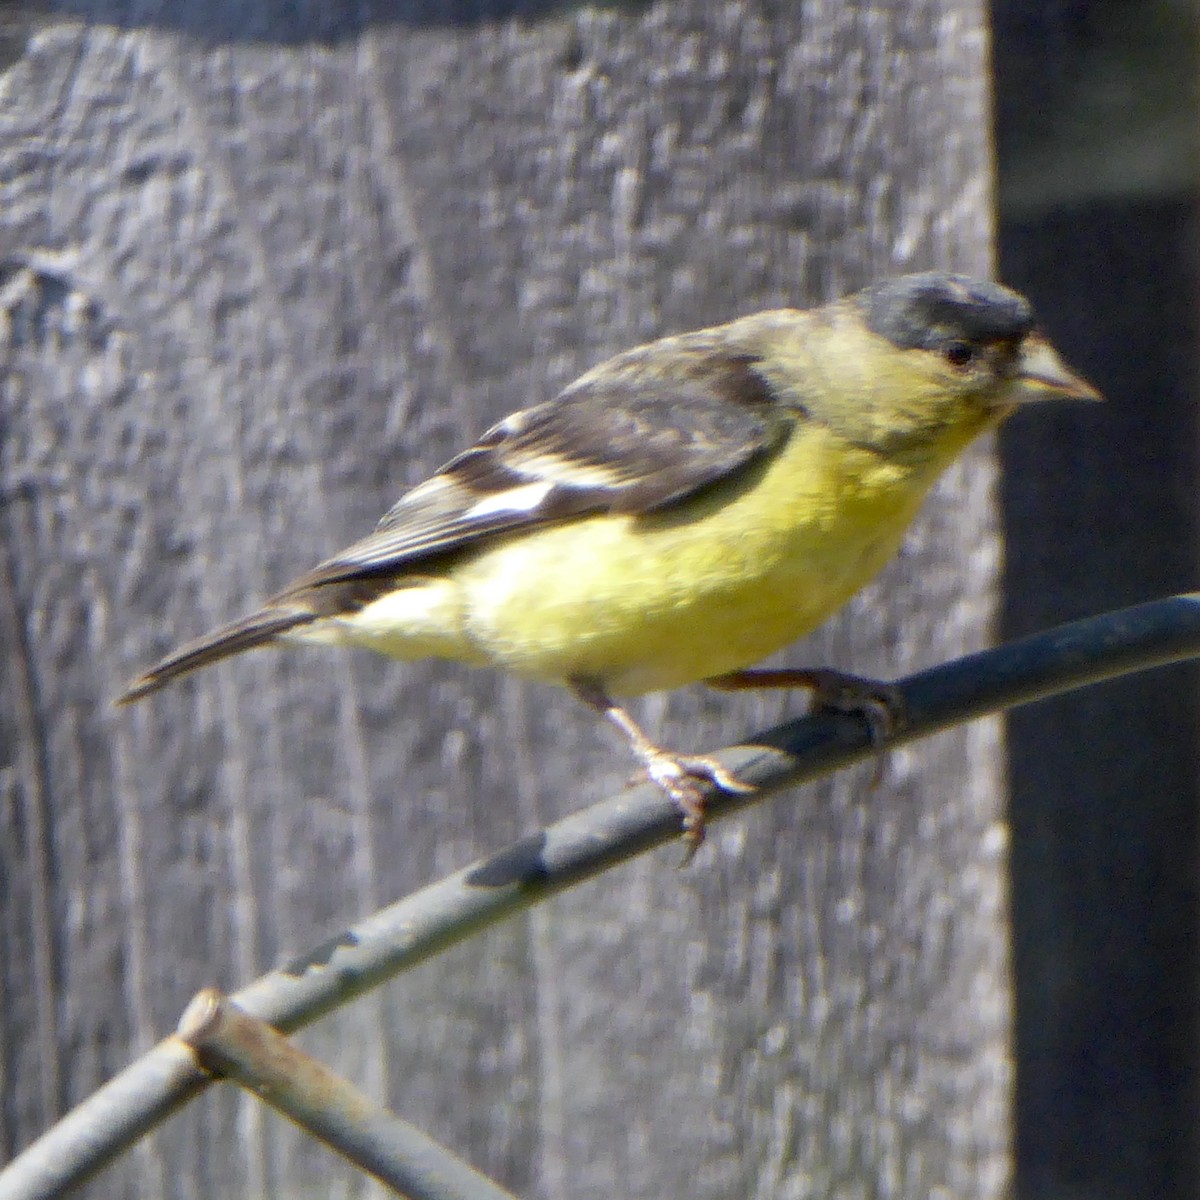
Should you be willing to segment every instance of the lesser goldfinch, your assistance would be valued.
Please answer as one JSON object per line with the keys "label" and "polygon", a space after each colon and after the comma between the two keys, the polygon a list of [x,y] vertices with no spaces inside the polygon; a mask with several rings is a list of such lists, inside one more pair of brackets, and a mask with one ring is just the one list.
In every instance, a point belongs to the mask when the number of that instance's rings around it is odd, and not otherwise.
{"label": "lesser goldfinch", "polygon": [[835,691],[844,678],[831,672],[751,672],[744,669],[812,630],[874,576],[896,549],[930,486],[968,443],[1029,400],[1100,398],[1037,331],[1029,301],[999,284],[953,274],[925,273],[886,280],[822,308],[763,311],[727,324],[654,341],[611,358],[583,375],[552,400],[509,415],[396,503],[370,535],[301,576],[251,614],[180,647],[133,681],[118,702],[135,701],[188,671],[261,644],[308,643],[363,646],[398,659],[445,658],[565,685],[623,732],[642,767],[679,804],[693,849],[703,835],[704,798],[710,786],[746,790],[711,757],[674,754],[653,742],[612,698],[706,681],[723,687],[799,684]]}

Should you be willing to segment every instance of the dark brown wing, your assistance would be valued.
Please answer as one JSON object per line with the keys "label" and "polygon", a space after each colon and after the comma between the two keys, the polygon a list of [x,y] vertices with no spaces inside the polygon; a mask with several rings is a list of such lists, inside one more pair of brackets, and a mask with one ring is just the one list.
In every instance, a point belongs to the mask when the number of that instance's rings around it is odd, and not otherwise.
{"label": "dark brown wing", "polygon": [[400,499],[371,534],[300,578],[281,595],[363,577],[402,572],[422,561],[501,534],[597,512],[645,513],[661,509],[726,476],[774,447],[786,428],[785,415],[778,410],[752,356],[722,353],[700,334],[672,340],[669,356],[661,343],[631,351],[579,379],[554,400],[517,412],[490,429],[478,442]]}
{"label": "dark brown wing", "polygon": [[595,512],[648,513],[674,503],[770,451],[786,431],[788,416],[777,408],[752,356],[723,353],[710,333],[698,333],[629,352],[581,378],[553,401],[513,414],[397,503],[374,533],[297,580],[257,612],[182,646],[130,683],[119,703],[135,701],[194,669],[277,638],[318,619],[357,609],[393,585],[393,579],[428,560],[498,535]]}

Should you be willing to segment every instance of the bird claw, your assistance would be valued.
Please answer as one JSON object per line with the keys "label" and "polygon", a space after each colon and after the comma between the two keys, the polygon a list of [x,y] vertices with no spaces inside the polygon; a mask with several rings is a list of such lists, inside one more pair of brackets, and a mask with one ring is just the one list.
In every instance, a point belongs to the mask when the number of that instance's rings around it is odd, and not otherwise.
{"label": "bird claw", "polygon": [[680,755],[656,748],[645,755],[644,763],[645,775],[674,802],[682,813],[682,836],[686,846],[680,868],[689,865],[705,839],[708,797],[713,788],[732,794],[750,794],[758,790],[752,785],[745,783],[713,757]]}
{"label": "bird claw", "polygon": [[713,788],[732,794],[750,794],[757,790],[755,786],[745,783],[713,757],[674,754],[653,743],[627,712],[613,702],[600,682],[586,677],[571,677],[568,682],[575,694],[587,705],[600,713],[624,735],[649,780],[665,793],[680,810],[682,818],[682,834],[686,848],[681,867],[688,865],[704,840],[708,800]]}
{"label": "bird claw", "polygon": [[876,752],[874,769],[870,786],[873,790],[882,783],[886,758],[886,743],[906,724],[907,718],[903,695],[899,689],[882,681],[825,669],[812,672],[812,711],[828,710],[861,715],[868,725],[870,741]]}

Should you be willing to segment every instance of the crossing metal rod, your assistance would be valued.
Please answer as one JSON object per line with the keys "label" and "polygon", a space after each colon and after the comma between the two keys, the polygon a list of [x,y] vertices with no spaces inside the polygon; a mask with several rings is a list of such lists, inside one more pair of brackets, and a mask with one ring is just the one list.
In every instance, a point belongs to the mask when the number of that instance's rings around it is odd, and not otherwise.
{"label": "crossing metal rod", "polygon": [[[641,852],[678,839],[680,814],[656,787],[641,786],[579,812],[362,920],[288,966],[270,972],[231,997],[240,1008],[287,1033],[464,938]],[[908,742],[973,718],[1145,669],[1200,657],[1200,594],[1183,594],[1071,623],[930,669],[895,683],[907,718],[890,743]],[[212,1082],[189,1047],[174,1036],[159,1044],[86,1099],[0,1171],[0,1200],[52,1200],[85,1180]],[[716,820],[780,790],[878,753],[867,722],[852,714],[818,713],[766,731],[719,754],[721,762],[758,790],[752,795],[713,794],[708,818]]]}
{"label": "crossing metal rod", "polygon": [[246,1013],[216,989],[205,989],[193,999],[180,1020],[176,1035],[194,1051],[202,1067],[213,1074],[233,1080],[408,1200],[512,1200],[516,1198],[433,1140],[374,1101],[265,1022]]}

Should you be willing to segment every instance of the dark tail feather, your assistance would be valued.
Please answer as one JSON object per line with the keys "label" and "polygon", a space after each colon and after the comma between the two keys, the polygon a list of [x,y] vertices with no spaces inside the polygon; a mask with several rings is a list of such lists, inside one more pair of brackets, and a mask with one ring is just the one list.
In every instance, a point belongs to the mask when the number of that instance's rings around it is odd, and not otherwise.
{"label": "dark tail feather", "polygon": [[129,704],[158,690],[174,679],[229,656],[271,642],[277,635],[314,620],[314,614],[303,610],[283,608],[267,608],[239,620],[232,622],[178,648],[131,682],[126,691],[114,702],[119,705]]}

